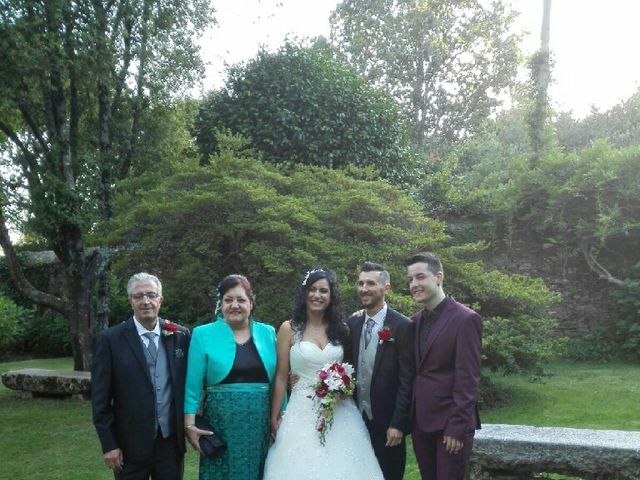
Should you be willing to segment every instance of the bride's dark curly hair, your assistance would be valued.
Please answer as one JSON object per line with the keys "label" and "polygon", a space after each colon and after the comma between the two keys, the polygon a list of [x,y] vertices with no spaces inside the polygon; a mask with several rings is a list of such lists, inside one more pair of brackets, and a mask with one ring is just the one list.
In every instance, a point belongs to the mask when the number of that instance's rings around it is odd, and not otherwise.
{"label": "bride's dark curly hair", "polygon": [[324,319],[327,325],[327,336],[330,342],[335,345],[340,344],[345,348],[349,346],[349,330],[345,323],[345,317],[343,307],[338,288],[335,273],[328,269],[319,267],[308,271],[302,283],[298,288],[291,325],[293,330],[300,333],[301,336],[305,329],[307,321],[307,307],[306,302],[310,287],[317,281],[324,278],[328,281],[330,292],[330,301],[324,313]]}

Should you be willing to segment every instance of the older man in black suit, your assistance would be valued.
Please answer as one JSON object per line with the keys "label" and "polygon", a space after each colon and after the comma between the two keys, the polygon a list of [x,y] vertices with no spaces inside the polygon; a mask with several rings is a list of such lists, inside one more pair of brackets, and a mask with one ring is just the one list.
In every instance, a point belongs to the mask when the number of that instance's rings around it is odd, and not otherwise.
{"label": "older man in black suit", "polygon": [[176,324],[160,319],[158,315],[162,301],[162,286],[157,277],[143,272],[132,276],[127,285],[127,293],[134,313],[130,319],[101,333],[98,337],[92,372],[92,395],[93,421],[102,446],[104,462],[118,480],[181,480],[183,476],[183,461],[185,449],[183,414],[186,363],[190,338],[188,330]]}
{"label": "older man in black suit", "polygon": [[356,399],[369,433],[375,453],[386,480],[401,480],[405,471],[406,457],[405,435],[409,430],[409,420],[414,372],[414,325],[408,318],[388,307],[385,301],[385,295],[390,289],[390,276],[382,265],[366,261],[361,268],[358,281],[358,295],[365,309],[353,315],[347,320],[352,336],[352,349],[357,378]]}

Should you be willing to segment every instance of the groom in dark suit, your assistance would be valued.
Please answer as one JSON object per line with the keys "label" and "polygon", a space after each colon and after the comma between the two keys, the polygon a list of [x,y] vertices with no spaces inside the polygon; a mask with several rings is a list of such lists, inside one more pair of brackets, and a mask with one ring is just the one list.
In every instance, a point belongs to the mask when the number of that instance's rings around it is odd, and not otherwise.
{"label": "groom in dark suit", "polygon": [[183,476],[183,462],[185,447],[183,414],[186,365],[190,336],[187,329],[158,317],[162,298],[162,285],[156,276],[138,272],[128,281],[127,291],[134,314],[130,319],[101,333],[98,338],[92,371],[92,395],[93,421],[102,447],[104,463],[114,472],[116,480],[180,480]]}
{"label": "groom in dark suit", "polygon": [[410,291],[414,300],[423,304],[424,308],[412,317],[416,327],[415,342],[416,369],[412,405],[412,441],[422,480],[463,480],[472,448],[475,429],[481,427],[477,410],[477,398],[480,370],[482,323],[477,313],[444,294],[443,287],[444,273],[440,260],[433,253],[421,253],[411,257],[406,261]]}
{"label": "groom in dark suit", "polygon": [[350,317],[347,321],[352,336],[352,349],[357,380],[356,397],[357,404],[369,432],[374,451],[386,480],[401,480],[405,471],[406,453],[405,435],[409,430],[409,412],[414,371],[414,325],[409,319],[388,307],[385,301],[385,295],[390,289],[390,277],[382,265],[366,261],[362,266],[357,285],[358,294],[364,309]]}

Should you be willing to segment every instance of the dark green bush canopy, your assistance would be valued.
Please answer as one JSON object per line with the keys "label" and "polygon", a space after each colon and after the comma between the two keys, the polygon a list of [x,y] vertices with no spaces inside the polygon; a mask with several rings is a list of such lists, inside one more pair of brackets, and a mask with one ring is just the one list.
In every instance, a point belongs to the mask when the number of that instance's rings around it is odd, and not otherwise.
{"label": "dark green bush canopy", "polygon": [[485,354],[488,366],[506,371],[539,370],[541,363],[551,355],[555,343],[550,339],[553,323],[546,314],[552,298],[541,281],[522,276],[508,276],[496,271],[487,272],[477,258],[481,245],[450,246],[442,224],[423,216],[418,206],[401,190],[384,182],[357,179],[355,174],[319,167],[297,165],[287,170],[249,158],[242,158],[224,147],[226,139],[209,166],[183,165],[171,176],[152,173],[122,185],[116,221],[109,227],[111,243],[130,246],[116,260],[115,270],[122,279],[136,271],[145,270],[159,274],[165,285],[164,315],[190,326],[210,320],[215,306],[215,287],[222,277],[231,273],[243,273],[251,279],[257,294],[256,318],[276,325],[290,317],[295,290],[309,267],[324,264],[337,272],[348,313],[359,308],[354,287],[360,264],[366,260],[381,261],[389,267],[395,289],[389,300],[392,306],[411,316],[418,308],[407,295],[403,259],[415,251],[432,250],[439,253],[445,266],[448,290],[460,300],[477,308],[485,318]]}
{"label": "dark green bush canopy", "polygon": [[382,176],[395,182],[408,181],[411,165],[404,119],[398,106],[388,94],[372,87],[348,65],[335,59],[326,45],[318,44],[311,47],[286,44],[275,53],[262,51],[251,61],[230,68],[225,88],[211,93],[202,101],[195,127],[198,143],[205,160],[217,150],[216,131],[229,131],[246,136],[251,140],[251,146],[262,153],[264,161],[282,164],[301,164],[339,168],[349,165],[374,167]]}

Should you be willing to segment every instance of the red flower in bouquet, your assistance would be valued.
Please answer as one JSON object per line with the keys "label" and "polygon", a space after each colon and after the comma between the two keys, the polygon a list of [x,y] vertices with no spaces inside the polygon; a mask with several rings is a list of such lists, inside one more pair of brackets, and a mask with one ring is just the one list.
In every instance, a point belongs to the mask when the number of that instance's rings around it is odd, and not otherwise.
{"label": "red flower in bouquet", "polygon": [[319,432],[321,445],[325,446],[325,437],[333,422],[335,407],[338,401],[352,396],[354,391],[355,381],[353,378],[354,372],[353,366],[347,363],[335,363],[324,365],[318,372],[318,381],[312,387],[315,391],[314,395],[309,397],[316,401],[317,417],[316,430]]}
{"label": "red flower in bouquet", "polygon": [[392,333],[388,326],[384,327],[378,331],[379,344],[381,344],[384,342],[393,342],[394,340]]}
{"label": "red flower in bouquet", "polygon": [[322,385],[321,384],[320,388],[316,389],[315,394],[316,397],[321,398],[325,398],[328,393],[328,389],[326,385],[326,384]]}

